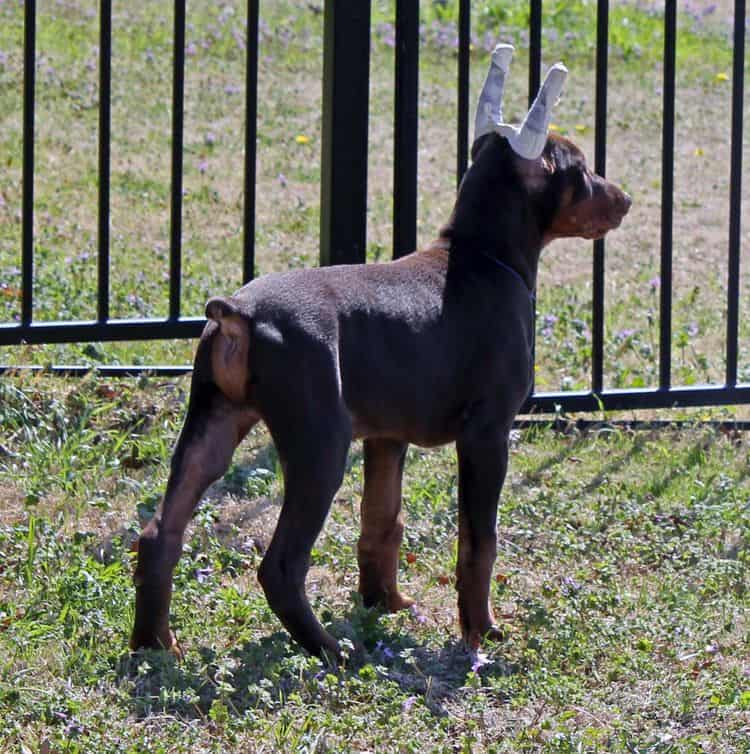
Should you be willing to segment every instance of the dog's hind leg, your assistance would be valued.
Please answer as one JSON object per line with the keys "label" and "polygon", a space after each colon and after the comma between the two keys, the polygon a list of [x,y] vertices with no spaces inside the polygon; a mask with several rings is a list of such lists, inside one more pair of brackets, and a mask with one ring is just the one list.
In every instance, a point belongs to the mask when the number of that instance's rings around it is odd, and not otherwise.
{"label": "dog's hind leg", "polygon": [[228,401],[212,382],[198,382],[194,379],[187,416],[173,455],[167,489],[161,508],[144,529],[138,541],[138,558],[134,576],[136,588],[135,622],[130,642],[131,649],[142,647],[170,649],[180,657],[181,652],[169,625],[169,609],[171,598],[173,572],[181,553],[184,531],[200,498],[207,486],[223,474],[228,467],[234,450],[258,418],[251,410]]}
{"label": "dog's hind leg", "polygon": [[501,639],[502,633],[495,624],[489,601],[491,574],[496,555],[496,525],[498,500],[507,469],[508,449],[507,434],[495,427],[489,427],[480,432],[469,432],[457,442],[459,465],[459,528],[458,559],[456,571],[459,615],[463,637],[469,648],[476,649],[482,638]]}
{"label": "dog's hind leg", "polygon": [[397,584],[399,553],[404,527],[401,512],[401,495],[402,477],[407,444],[387,439],[365,439],[364,444],[364,490],[361,505],[361,535],[358,543],[359,587],[365,606],[381,605],[391,612],[411,606],[414,601],[400,594]]}
{"label": "dog's hind leg", "polygon": [[343,479],[348,448],[351,440],[351,428],[344,417],[332,410],[320,413],[327,417],[323,421],[284,426],[282,437],[272,431],[284,473],[284,500],[275,532],[258,572],[258,577],[269,604],[293,638],[310,653],[321,656],[324,652],[338,658],[340,649],[336,640],[324,630],[314,615],[305,593],[305,583],[312,547],[322,528],[333,498]]}

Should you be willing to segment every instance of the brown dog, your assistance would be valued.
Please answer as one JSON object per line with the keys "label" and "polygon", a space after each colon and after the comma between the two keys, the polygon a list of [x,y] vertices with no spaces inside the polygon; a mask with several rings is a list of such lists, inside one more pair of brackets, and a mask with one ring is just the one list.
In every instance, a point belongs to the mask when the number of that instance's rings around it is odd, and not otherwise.
{"label": "brown dog", "polygon": [[235,448],[258,419],[266,422],[280,456],[284,477],[284,500],[276,530],[258,574],[270,605],[294,639],[313,654],[338,653],[338,642],[317,622],[304,593],[310,554],[343,476],[350,441],[364,437],[364,493],[361,505],[362,531],[357,547],[363,603],[396,610],[412,604],[397,588],[398,553],[402,537],[401,490],[403,464],[408,443],[430,446],[456,442],[459,470],[459,543],[457,573],[458,607],[463,638],[474,649],[485,635],[498,636],[488,601],[492,566],[496,555],[496,509],[507,466],[509,429],[530,388],[532,373],[533,296],[540,252],[551,239],[568,236],[599,237],[618,226],[631,205],[628,195],[588,170],[583,155],[568,139],[547,135],[550,113],[565,74],[561,66],[553,68],[520,130],[501,123],[500,102],[509,55],[508,48],[498,48],[480,102],[471,166],[462,182],[451,219],[431,247],[391,263],[310,269],[266,276],[250,283],[232,296],[212,299],[207,306],[208,322],[198,345],[187,416],[175,450],[163,506],[140,536],[136,572],[136,616],[130,647],[179,648],[169,626],[172,574],[181,552],[184,530],[204,489],[226,471]]}

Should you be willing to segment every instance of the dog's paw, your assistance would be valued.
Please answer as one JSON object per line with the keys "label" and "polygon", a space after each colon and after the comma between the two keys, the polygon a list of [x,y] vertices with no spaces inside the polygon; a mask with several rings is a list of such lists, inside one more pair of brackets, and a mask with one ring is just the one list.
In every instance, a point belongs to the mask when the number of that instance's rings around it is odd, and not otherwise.
{"label": "dog's paw", "polygon": [[388,594],[385,601],[385,608],[387,612],[391,613],[403,610],[410,609],[416,605],[415,600],[397,591]]}

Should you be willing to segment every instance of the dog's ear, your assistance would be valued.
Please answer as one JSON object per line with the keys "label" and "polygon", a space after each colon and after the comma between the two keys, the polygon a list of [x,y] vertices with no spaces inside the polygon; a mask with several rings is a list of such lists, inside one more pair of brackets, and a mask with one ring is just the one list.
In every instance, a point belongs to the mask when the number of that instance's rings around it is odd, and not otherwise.
{"label": "dog's ear", "polygon": [[541,157],[533,160],[521,158],[516,160],[516,168],[523,184],[529,193],[539,193],[545,190],[551,177],[555,171],[555,165],[553,160],[544,153]]}
{"label": "dog's ear", "polygon": [[476,161],[480,152],[484,146],[490,139],[495,138],[494,133],[490,132],[491,133],[486,133],[476,138],[472,144],[470,153],[471,161],[474,162]]}

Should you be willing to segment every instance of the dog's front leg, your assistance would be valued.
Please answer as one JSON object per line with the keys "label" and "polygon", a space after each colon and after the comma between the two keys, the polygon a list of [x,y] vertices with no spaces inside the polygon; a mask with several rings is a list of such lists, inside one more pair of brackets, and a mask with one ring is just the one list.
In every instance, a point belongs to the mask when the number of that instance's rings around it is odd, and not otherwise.
{"label": "dog's front leg", "polygon": [[253,413],[229,402],[212,383],[194,384],[185,422],[173,455],[166,493],[161,508],[144,529],[138,541],[138,557],[134,577],[136,589],[135,619],[130,645],[133,650],[143,647],[169,649],[179,657],[181,651],[170,628],[169,619],[173,572],[181,553],[184,531],[200,498],[207,486],[226,471],[235,448],[258,418]]}
{"label": "dog's front leg", "polygon": [[489,601],[491,574],[496,555],[496,525],[498,500],[507,469],[508,451],[507,433],[494,426],[480,431],[469,430],[457,443],[459,466],[459,533],[456,589],[458,593],[458,608],[463,638],[471,649],[477,649],[483,637],[498,640],[502,638],[502,633],[495,623]]}
{"label": "dog's front leg", "polygon": [[402,477],[407,444],[387,439],[366,439],[364,443],[364,490],[361,505],[361,534],[358,545],[359,579],[359,591],[366,607],[380,605],[390,612],[409,607],[414,602],[400,593],[397,584],[399,553],[404,527],[401,513]]}

